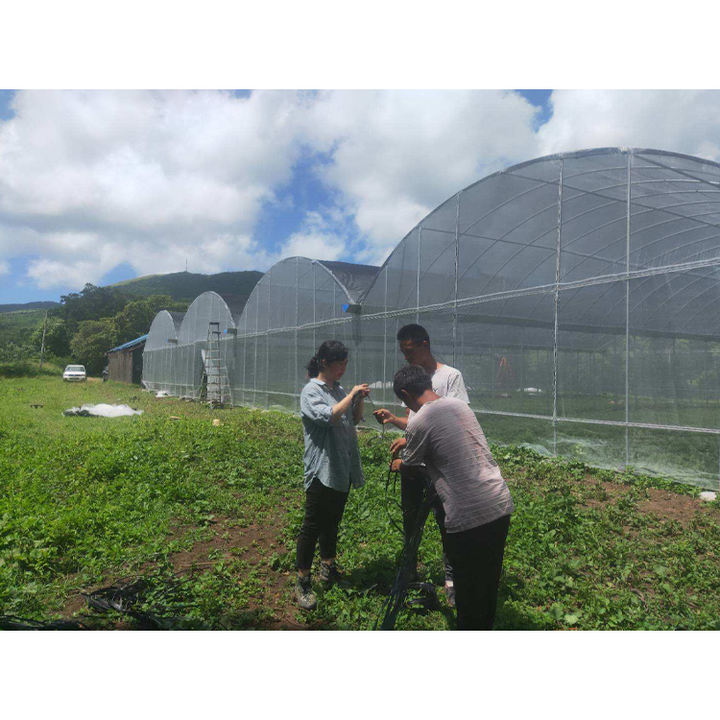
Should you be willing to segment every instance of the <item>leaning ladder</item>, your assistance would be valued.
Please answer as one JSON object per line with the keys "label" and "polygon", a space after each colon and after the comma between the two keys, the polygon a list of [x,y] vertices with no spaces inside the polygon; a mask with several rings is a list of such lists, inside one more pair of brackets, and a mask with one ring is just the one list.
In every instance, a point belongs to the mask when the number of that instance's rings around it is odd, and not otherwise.
{"label": "leaning ladder", "polygon": [[220,348],[220,340],[221,334],[219,322],[209,322],[206,353],[205,354],[205,365],[207,384],[207,402],[214,404],[232,404],[232,395],[227,368],[222,359]]}

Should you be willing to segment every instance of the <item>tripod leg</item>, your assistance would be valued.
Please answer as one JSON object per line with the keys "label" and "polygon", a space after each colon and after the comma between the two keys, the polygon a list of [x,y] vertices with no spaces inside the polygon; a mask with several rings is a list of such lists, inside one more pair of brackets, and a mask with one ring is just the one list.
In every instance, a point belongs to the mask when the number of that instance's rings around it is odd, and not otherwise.
{"label": "tripod leg", "polygon": [[379,629],[388,630],[394,629],[396,618],[404,602],[407,593],[407,589],[413,569],[411,565],[413,560],[416,556],[422,537],[426,521],[437,494],[428,482],[424,499],[416,515],[414,528],[403,549],[399,570],[386,605],[384,617]]}

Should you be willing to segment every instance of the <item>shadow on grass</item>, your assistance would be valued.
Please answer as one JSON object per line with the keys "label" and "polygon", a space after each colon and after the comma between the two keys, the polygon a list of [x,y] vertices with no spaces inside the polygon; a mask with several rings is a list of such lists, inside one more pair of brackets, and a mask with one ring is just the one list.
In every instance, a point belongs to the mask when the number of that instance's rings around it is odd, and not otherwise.
{"label": "shadow on grass", "polygon": [[[347,591],[352,594],[380,597],[384,600],[388,597],[395,582],[399,570],[399,566],[395,558],[384,556],[354,570],[346,575]],[[445,604],[437,602],[437,598],[427,598],[426,594],[411,586],[408,595],[410,602],[424,599],[432,602],[413,604],[406,604],[401,612],[412,615],[423,616],[431,612],[439,612],[444,618],[448,629],[454,629],[456,624],[455,612]],[[437,580],[433,573],[428,573],[427,582],[433,585],[437,592],[442,582]],[[378,624],[382,621],[382,612],[378,618]]]}

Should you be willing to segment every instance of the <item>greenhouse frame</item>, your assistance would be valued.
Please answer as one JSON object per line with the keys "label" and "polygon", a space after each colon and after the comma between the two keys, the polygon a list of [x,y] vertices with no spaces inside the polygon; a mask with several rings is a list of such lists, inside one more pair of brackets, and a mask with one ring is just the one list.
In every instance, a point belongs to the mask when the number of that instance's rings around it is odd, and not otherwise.
{"label": "greenhouse frame", "polygon": [[404,361],[396,346],[397,329],[416,321],[429,331],[434,357],[462,370],[472,407],[491,442],[528,445],[542,453],[572,457],[597,467],[636,469],[717,490],[720,467],[720,165],[700,158],[651,149],[603,148],[538,158],[497,172],[456,193],[428,215],[403,238],[380,268],[296,257],[281,260],[262,277],[240,313],[215,293],[200,294],[181,319],[162,310],[152,323],[144,355],[143,382],[147,388],[198,399],[214,341],[225,381],[223,402],[298,412],[299,393],[307,380],[305,365],[323,339],[340,339],[350,348],[350,363],[342,384],[370,383],[372,405],[401,411],[392,393],[391,378]]}

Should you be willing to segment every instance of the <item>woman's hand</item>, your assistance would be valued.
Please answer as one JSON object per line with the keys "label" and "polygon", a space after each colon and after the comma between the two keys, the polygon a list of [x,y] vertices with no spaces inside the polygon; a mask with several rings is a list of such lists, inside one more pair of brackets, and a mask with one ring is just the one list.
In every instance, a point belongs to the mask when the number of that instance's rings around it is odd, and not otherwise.
{"label": "woman's hand", "polygon": [[400,458],[395,458],[397,459],[392,460],[390,468],[392,472],[399,472],[402,461]]}
{"label": "woman's hand", "polygon": [[361,398],[365,398],[369,395],[370,391],[369,385],[367,383],[363,383],[358,385],[354,386],[350,393],[350,396],[353,397],[358,394],[359,394]]}
{"label": "woman's hand", "polygon": [[406,446],[407,442],[406,438],[402,437],[393,441],[390,447],[391,456],[396,457],[399,452]]}
{"label": "woman's hand", "polygon": [[[331,423],[336,423],[340,422],[342,416],[352,407],[353,421],[356,425],[362,416],[362,400],[369,395],[370,389],[368,383],[363,383],[353,387],[353,388],[342,400],[332,407]],[[355,397],[359,398],[360,402],[354,403]]]}

